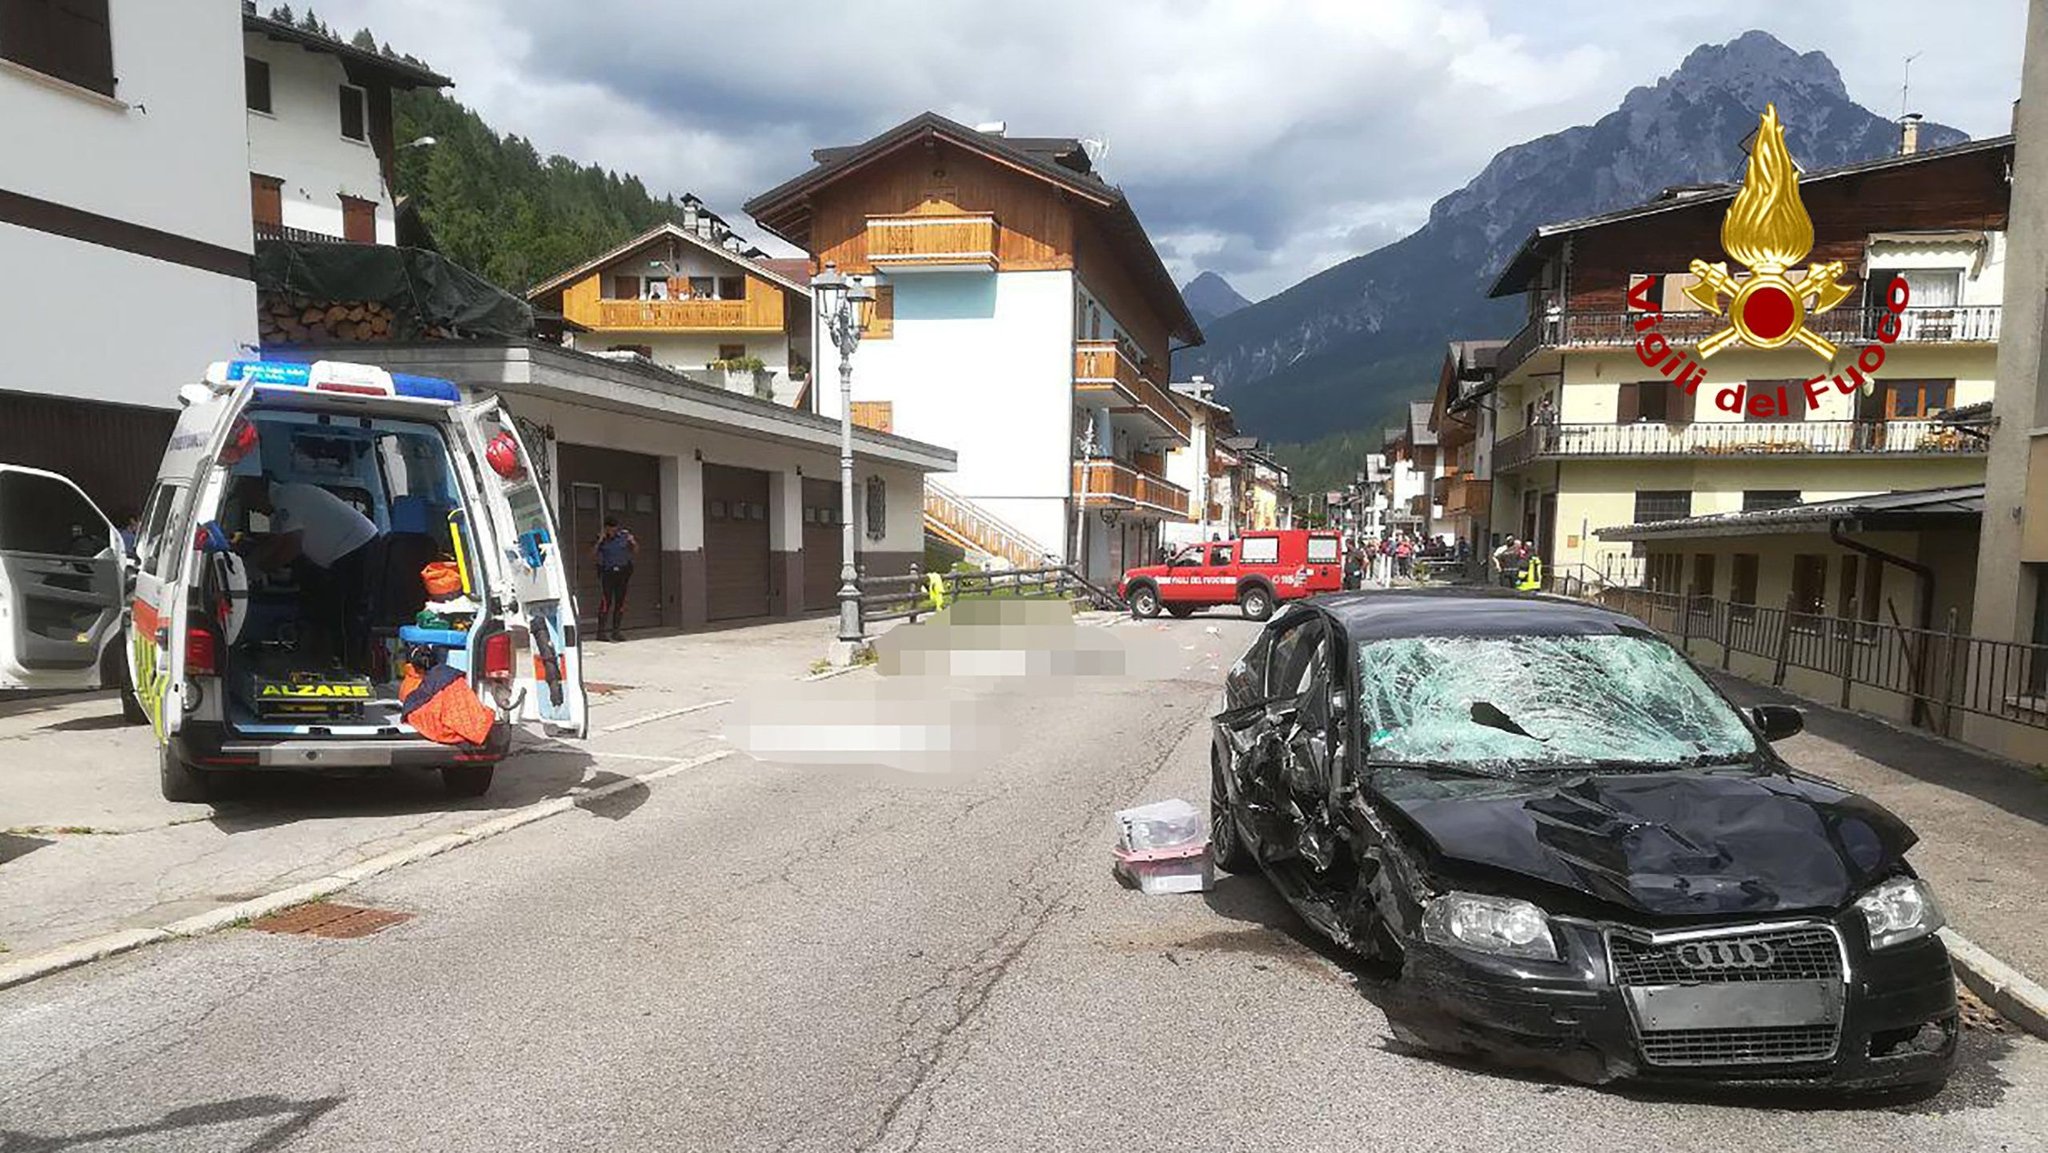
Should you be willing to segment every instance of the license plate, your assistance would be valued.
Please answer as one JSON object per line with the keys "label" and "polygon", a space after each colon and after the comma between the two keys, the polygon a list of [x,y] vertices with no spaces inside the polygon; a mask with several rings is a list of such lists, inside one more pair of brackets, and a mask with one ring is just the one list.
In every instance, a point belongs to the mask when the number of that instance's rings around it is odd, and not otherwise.
{"label": "license plate", "polygon": [[1708,984],[1630,988],[1628,992],[1639,1027],[1645,1031],[1739,1028],[1827,1024],[1839,1021],[1841,993],[1838,983],[1821,980]]}

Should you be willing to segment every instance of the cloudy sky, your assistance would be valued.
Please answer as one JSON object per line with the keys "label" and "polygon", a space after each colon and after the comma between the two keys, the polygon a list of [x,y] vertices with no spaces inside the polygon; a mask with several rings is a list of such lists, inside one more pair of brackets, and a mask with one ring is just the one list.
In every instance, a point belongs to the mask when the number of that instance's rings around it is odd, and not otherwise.
{"label": "cloudy sky", "polygon": [[1632,87],[1655,82],[1696,46],[1762,27],[1799,51],[1825,50],[1859,103],[1897,116],[1904,57],[1911,52],[1912,109],[1980,136],[2007,132],[2017,86],[2026,0],[1861,0],[1847,5],[1748,0],[1654,3],[1568,0],[1035,0],[1028,3],[765,0],[739,5],[670,0],[316,0],[317,15],[345,35],[362,26],[456,79],[455,96],[542,150],[640,175],[654,191],[694,191],[747,232],[738,204],[806,167],[810,148],[858,141],[928,108],[968,123],[1002,119],[1014,135],[1074,135],[1104,141],[1103,172],[1125,188],[1178,277],[1215,268],[1254,300],[1414,229],[1437,197],[1467,182],[1500,147],[1600,117]]}

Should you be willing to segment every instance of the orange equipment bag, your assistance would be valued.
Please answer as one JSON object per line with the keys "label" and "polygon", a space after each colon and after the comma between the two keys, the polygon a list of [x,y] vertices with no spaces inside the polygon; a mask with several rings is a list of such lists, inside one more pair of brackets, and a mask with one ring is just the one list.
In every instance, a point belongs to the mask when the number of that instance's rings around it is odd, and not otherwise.
{"label": "orange equipment bag", "polygon": [[457,562],[446,560],[436,560],[423,567],[421,574],[425,590],[431,600],[460,594],[462,590],[462,578]]}

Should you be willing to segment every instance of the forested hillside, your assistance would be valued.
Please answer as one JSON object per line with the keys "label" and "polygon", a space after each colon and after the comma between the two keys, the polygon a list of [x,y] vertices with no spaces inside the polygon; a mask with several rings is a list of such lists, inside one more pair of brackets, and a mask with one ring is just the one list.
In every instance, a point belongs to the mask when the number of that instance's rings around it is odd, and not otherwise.
{"label": "forested hillside", "polygon": [[[474,112],[441,92],[424,89],[394,94],[395,137],[401,144],[431,136],[437,143],[399,151],[396,194],[416,199],[423,219],[443,254],[510,290],[521,291],[547,276],[565,269],[664,220],[681,220],[681,206],[675,194],[652,195],[636,176],[578,163],[560,155],[543,157],[526,138],[498,134]],[[278,6],[269,15],[333,38],[342,38],[310,9],[296,15],[289,6]],[[354,46],[425,64],[380,42],[368,28],[348,39]]]}

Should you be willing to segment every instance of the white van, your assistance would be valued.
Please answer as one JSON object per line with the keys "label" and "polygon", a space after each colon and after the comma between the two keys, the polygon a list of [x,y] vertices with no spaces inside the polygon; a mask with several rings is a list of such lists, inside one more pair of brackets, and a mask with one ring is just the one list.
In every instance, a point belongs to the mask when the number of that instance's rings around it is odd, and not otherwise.
{"label": "white van", "polygon": [[[481,795],[507,752],[514,724],[546,735],[583,737],[588,721],[570,586],[549,504],[512,420],[494,397],[464,405],[454,383],[354,364],[241,361],[212,364],[204,382],[180,390],[184,406],[141,519],[127,649],[134,691],[158,738],[162,792],[171,800],[204,800],[211,774],[224,769],[437,767],[453,794]],[[401,683],[408,667],[447,665],[494,714],[485,740],[432,739],[401,717]],[[350,549],[342,559],[320,555],[321,516],[341,524]],[[431,591],[422,573],[430,566],[460,585]]]}
{"label": "white van", "polygon": [[67,477],[37,469],[0,463],[0,689],[62,691],[125,686],[126,669],[119,644],[123,580],[120,535],[99,508]]}

